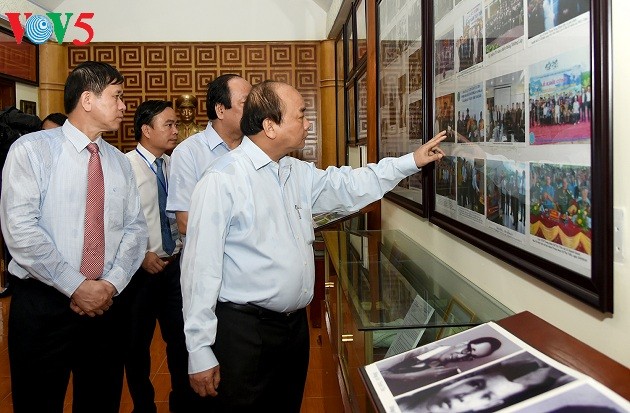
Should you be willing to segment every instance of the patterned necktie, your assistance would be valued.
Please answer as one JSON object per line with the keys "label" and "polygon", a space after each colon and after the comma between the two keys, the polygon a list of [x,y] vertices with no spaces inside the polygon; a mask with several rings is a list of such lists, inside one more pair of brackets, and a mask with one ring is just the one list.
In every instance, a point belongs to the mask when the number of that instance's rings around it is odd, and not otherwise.
{"label": "patterned necktie", "polygon": [[159,206],[162,241],[162,249],[169,255],[171,255],[175,249],[175,244],[171,232],[169,219],[166,215],[166,206],[167,196],[166,189],[167,187],[165,177],[163,171],[163,158],[156,158],[157,172],[156,171],[158,194],[158,200]]}
{"label": "patterned necktie", "polygon": [[88,168],[87,191],[84,230],[84,241],[80,271],[86,278],[91,280],[98,279],[102,275],[104,264],[105,243],[104,230],[104,179],[98,150],[98,145],[94,143],[87,144],[87,149],[90,153]]}

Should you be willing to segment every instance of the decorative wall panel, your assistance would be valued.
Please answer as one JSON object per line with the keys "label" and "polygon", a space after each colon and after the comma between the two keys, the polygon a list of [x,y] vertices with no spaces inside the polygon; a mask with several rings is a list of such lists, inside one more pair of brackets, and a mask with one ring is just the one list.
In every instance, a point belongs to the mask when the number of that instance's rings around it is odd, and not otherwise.
{"label": "decorative wall panel", "polygon": [[306,115],[312,123],[304,150],[292,155],[308,161],[318,162],[318,138],[317,133],[319,98],[318,58],[319,42],[248,42],[243,43],[94,43],[84,46],[69,45],[68,64],[70,70],[85,60],[100,60],[111,64],[120,70],[125,77],[124,98],[127,108],[121,129],[115,133],[106,134],[104,138],[124,152],[134,148],[136,144],[133,129],[133,116],[138,105],[148,99],[168,99],[174,104],[179,94],[190,93],[196,95],[198,102],[196,121],[204,127],[208,121],[206,110],[206,96],[207,84],[221,74],[234,73],[244,77],[253,85],[269,78],[291,84],[303,94],[306,105]]}

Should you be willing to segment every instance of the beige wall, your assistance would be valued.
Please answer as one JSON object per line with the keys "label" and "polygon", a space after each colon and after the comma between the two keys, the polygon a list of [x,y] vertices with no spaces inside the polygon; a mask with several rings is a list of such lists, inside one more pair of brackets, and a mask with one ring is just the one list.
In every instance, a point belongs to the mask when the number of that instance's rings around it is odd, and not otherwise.
{"label": "beige wall", "polygon": [[630,368],[630,284],[630,185],[627,180],[630,175],[630,163],[627,158],[630,148],[625,118],[630,107],[630,73],[628,68],[630,64],[630,51],[625,41],[630,35],[630,26],[626,23],[630,17],[630,3],[626,0],[612,0],[613,19],[613,66],[614,172],[614,207],[624,209],[625,220],[622,231],[625,250],[625,262],[614,264],[614,317],[604,319],[600,313],[535,279],[527,274],[507,265],[444,231],[384,200],[382,214],[384,218],[383,229],[400,229],[496,298],[515,312],[528,310],[569,333]]}
{"label": "beige wall", "polygon": [[[54,11],[95,12],[91,23],[94,29],[94,42],[127,42],[131,41],[146,42],[172,41],[177,42],[196,41],[211,42],[305,40],[323,40],[326,36],[326,12],[312,0],[231,0],[227,1],[213,0],[180,0],[175,2],[170,0],[113,0],[101,1],[65,0]],[[74,28],[69,28],[67,38],[72,38]],[[77,33],[84,38],[84,32]]]}

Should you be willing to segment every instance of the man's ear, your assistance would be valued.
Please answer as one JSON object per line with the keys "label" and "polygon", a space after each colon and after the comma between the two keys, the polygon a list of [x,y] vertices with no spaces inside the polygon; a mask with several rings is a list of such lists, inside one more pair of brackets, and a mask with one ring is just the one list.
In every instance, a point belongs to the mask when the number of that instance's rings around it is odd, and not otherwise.
{"label": "man's ear", "polygon": [[147,124],[143,124],[141,127],[142,135],[148,138],[150,138],[149,131],[149,125]]}
{"label": "man's ear", "polygon": [[94,96],[92,92],[88,91],[84,91],[80,96],[79,103],[86,112],[90,112],[91,110]]}
{"label": "man's ear", "polygon": [[272,139],[272,140],[276,138],[276,123],[272,120],[268,118],[267,118],[263,120],[262,126],[266,136],[270,139]]}
{"label": "man's ear", "polygon": [[217,118],[222,120],[224,117],[225,110],[225,106],[223,104],[219,103],[215,103],[215,111],[217,115]]}

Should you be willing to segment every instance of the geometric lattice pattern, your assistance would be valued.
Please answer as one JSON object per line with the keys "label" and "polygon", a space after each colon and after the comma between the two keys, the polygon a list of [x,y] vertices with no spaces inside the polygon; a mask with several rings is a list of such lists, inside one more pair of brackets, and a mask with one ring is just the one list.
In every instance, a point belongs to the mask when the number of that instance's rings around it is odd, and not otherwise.
{"label": "geometric lattice pattern", "polygon": [[136,147],[133,130],[133,116],[138,105],[146,99],[164,99],[173,102],[182,94],[193,93],[198,99],[196,122],[205,128],[208,121],[205,100],[208,83],[221,74],[235,73],[255,84],[267,79],[279,80],[290,84],[303,94],[306,105],[306,115],[312,124],[304,150],[291,154],[307,161],[318,162],[318,138],[317,134],[319,98],[318,55],[320,42],[250,42],[228,43],[91,43],[85,46],[68,45],[68,65],[71,70],[83,61],[92,60],[107,62],[117,68],[125,77],[124,98],[127,108],[121,128],[117,132],[104,135],[106,140],[124,152]]}

